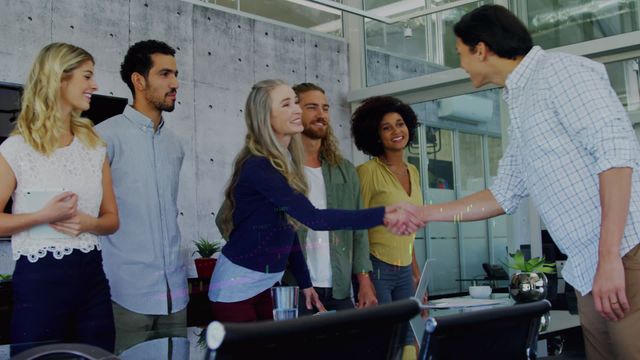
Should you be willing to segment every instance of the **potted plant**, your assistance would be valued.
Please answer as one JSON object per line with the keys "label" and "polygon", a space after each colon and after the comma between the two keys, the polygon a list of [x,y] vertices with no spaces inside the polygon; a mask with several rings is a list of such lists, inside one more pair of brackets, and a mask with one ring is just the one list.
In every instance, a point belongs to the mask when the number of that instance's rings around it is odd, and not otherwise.
{"label": "potted plant", "polygon": [[192,257],[196,253],[200,254],[200,258],[195,259],[195,264],[197,273],[199,278],[204,278],[206,279],[211,277],[214,267],[215,267],[216,259],[212,258],[213,254],[214,254],[222,249],[223,245],[222,241],[218,241],[212,242],[201,236],[198,241],[193,241],[197,249],[192,253]]}
{"label": "potted plant", "polygon": [[11,285],[12,275],[10,274],[0,274],[0,291],[4,291],[10,287]]}
{"label": "potted plant", "polygon": [[12,278],[12,274],[0,274],[0,309],[1,309],[9,305],[12,297],[11,292]]}
{"label": "potted plant", "polygon": [[[9,274],[0,274],[0,343],[4,344],[10,342],[10,337],[9,333],[12,304],[12,276]],[[0,353],[2,352],[0,349]]]}
{"label": "potted plant", "polygon": [[536,301],[546,298],[548,289],[548,282],[545,274],[555,273],[555,264],[545,262],[545,257],[538,257],[527,260],[519,249],[515,254],[510,254],[510,259],[508,267],[517,271],[511,278],[509,288],[512,298],[518,303]]}

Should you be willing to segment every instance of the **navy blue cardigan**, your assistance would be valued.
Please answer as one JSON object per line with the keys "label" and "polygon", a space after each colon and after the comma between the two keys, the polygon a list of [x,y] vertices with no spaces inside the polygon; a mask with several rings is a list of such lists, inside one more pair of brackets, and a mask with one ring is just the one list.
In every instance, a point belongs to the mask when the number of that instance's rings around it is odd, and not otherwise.
{"label": "navy blue cardigan", "polygon": [[312,286],[304,257],[294,228],[287,222],[286,213],[313,230],[364,229],[383,224],[384,207],[359,210],[316,209],[304,195],[292,189],[284,177],[265,157],[251,156],[243,163],[234,192],[235,207],[233,213],[234,228],[229,237],[229,241],[221,252],[235,264],[257,271],[268,273],[284,271],[288,259],[300,288],[307,288]]}

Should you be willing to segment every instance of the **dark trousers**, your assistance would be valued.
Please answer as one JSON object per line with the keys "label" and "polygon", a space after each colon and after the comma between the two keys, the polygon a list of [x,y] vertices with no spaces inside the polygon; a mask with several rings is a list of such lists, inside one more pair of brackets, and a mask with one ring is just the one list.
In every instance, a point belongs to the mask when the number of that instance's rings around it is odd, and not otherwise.
{"label": "dark trousers", "polygon": [[[332,292],[332,288],[326,288],[314,287],[319,296],[319,298],[326,310],[333,310],[337,311],[350,309],[354,309],[354,304],[350,298],[342,299],[334,299]],[[317,309],[308,310],[305,303],[306,299],[301,289],[300,291],[298,309],[299,316],[303,316],[312,315],[316,313]]]}
{"label": "dark trousers", "polygon": [[111,352],[114,350],[115,334],[109,284],[103,270],[101,252],[97,250],[84,253],[76,249],[71,253],[58,260],[50,253],[33,264],[23,255],[17,262],[13,277],[13,309],[11,327],[11,353],[14,355],[29,348],[49,343],[68,342],[83,343],[99,347]]}
{"label": "dark trousers", "polygon": [[271,296],[271,289],[269,288],[255,296],[245,300],[231,303],[217,302],[211,302],[212,306],[213,319],[222,322],[253,322],[261,320],[273,320],[273,302]]}

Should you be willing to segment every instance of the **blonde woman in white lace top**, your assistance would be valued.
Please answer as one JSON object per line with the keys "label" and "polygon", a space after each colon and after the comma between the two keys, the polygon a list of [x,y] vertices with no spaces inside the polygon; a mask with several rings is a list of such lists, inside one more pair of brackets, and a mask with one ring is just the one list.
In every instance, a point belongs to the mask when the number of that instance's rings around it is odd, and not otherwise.
{"label": "blonde woman in white lace top", "polygon": [[[117,210],[108,163],[105,157],[105,145],[95,133],[89,120],[80,117],[80,113],[90,108],[91,95],[98,89],[94,77],[94,59],[88,52],[75,46],[62,43],[53,43],[42,49],[35,60],[25,87],[19,119],[12,136],[0,145],[0,208],[4,208],[10,196],[13,200],[12,214],[0,213],[0,234],[12,236],[12,250],[16,265],[13,278],[13,309],[11,329],[12,355],[20,352],[35,343],[57,341],[87,343],[113,352],[114,332],[109,286],[103,271],[101,253],[97,235],[114,233],[119,225]],[[33,193],[53,195],[47,203],[34,205]],[[44,227],[44,231],[35,232],[35,226]]]}

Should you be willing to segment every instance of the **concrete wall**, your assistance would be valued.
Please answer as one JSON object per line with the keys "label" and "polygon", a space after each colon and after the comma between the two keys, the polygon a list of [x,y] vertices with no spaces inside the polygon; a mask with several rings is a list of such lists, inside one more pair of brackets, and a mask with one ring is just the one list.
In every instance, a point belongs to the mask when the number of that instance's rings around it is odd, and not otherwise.
{"label": "concrete wall", "polygon": [[[152,38],[164,41],[176,48],[181,85],[178,91],[178,102],[175,111],[165,115],[169,127],[178,134],[187,153],[181,176],[179,203],[179,222],[183,238],[183,255],[195,275],[191,259],[192,241],[202,236],[212,239],[220,237],[213,220],[222,200],[222,192],[230,174],[233,159],[243,142],[245,131],[243,105],[252,84],[262,79],[280,78],[292,83],[305,81],[314,82],[324,87],[332,105],[331,117],[346,157],[351,158],[352,147],[349,132],[349,109],[346,102],[348,88],[347,45],[343,40],[329,38],[215,9],[176,0],[0,0],[0,82],[24,83],[32,61],[40,48],[53,41],[68,42],[85,48],[96,57],[96,75],[100,94],[131,98],[129,91],[120,79],[119,66],[129,46],[140,40]],[[8,241],[0,244],[0,273],[12,272]]]}

